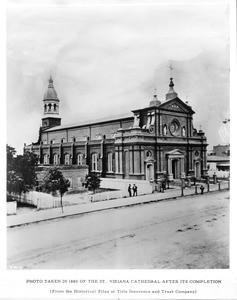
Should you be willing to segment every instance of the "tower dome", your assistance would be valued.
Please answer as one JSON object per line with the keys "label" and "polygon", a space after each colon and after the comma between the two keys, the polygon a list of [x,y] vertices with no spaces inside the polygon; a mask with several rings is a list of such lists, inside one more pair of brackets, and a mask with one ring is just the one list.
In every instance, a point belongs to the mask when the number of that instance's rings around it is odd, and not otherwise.
{"label": "tower dome", "polygon": [[157,95],[157,91],[156,88],[153,96],[153,98],[150,102],[150,106],[158,106],[162,103],[160,102],[162,101],[158,100]]}
{"label": "tower dome", "polygon": [[46,91],[44,95],[44,100],[59,100],[57,96],[57,94],[54,88],[53,81],[52,77],[50,75],[48,89]]}
{"label": "tower dome", "polygon": [[42,128],[47,128],[60,125],[61,123],[61,119],[59,116],[59,100],[56,92],[54,88],[53,81],[52,77],[50,75],[48,87],[44,95],[43,101],[44,107],[44,115],[42,119]]}

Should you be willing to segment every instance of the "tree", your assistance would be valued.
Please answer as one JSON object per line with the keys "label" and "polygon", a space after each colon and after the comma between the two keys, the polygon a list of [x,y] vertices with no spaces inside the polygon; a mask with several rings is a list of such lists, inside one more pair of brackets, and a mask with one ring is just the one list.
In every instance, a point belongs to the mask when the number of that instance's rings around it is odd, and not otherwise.
{"label": "tree", "polygon": [[91,173],[93,174],[90,174],[86,175],[85,180],[85,187],[89,189],[87,190],[92,190],[93,192],[100,187],[100,183],[101,179],[95,174]]}
{"label": "tree", "polygon": [[54,195],[58,192],[59,192],[62,211],[63,213],[63,204],[62,199],[65,192],[68,191],[68,186],[69,188],[70,184],[69,180],[64,177],[60,169],[56,167],[49,169],[49,171],[48,171],[43,179],[42,190],[48,193],[52,193]]}
{"label": "tree", "polygon": [[16,149],[8,145],[6,146],[7,158],[7,191],[10,195],[11,193],[21,195],[22,192],[28,191],[35,186],[36,182],[36,177],[35,168],[37,164],[37,156],[31,152],[27,151],[22,155],[16,155]]}

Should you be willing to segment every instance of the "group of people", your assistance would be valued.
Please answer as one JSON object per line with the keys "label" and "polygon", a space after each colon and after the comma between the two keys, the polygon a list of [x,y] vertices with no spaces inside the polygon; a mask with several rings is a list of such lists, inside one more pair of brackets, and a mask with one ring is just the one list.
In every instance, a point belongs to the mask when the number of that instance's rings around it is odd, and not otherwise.
{"label": "group of people", "polygon": [[136,196],[137,196],[137,188],[136,184],[133,184],[133,186],[130,184],[129,183],[128,189],[129,197]]}

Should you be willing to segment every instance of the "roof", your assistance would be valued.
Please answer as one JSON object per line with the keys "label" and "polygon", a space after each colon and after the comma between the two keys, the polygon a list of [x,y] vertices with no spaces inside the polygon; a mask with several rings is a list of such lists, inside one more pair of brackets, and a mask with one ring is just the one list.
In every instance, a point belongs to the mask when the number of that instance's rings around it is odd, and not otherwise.
{"label": "roof", "polygon": [[222,156],[208,155],[207,158],[207,162],[228,162],[230,161],[230,157],[228,156]]}
{"label": "roof", "polygon": [[175,102],[177,102],[185,108],[190,114],[194,114],[195,112],[193,111],[191,106],[186,104],[186,103],[182,101],[179,97],[178,97],[168,100],[161,101],[159,105],[149,106],[144,107],[144,108],[132,110],[133,113],[139,112],[143,110],[149,110],[155,108],[164,110],[168,109],[166,108],[170,103]]}
{"label": "roof", "polygon": [[57,94],[54,88],[53,81],[52,77],[50,76],[49,80],[49,84],[47,89],[44,95],[44,100],[59,100],[57,96]]}
{"label": "roof", "polygon": [[103,118],[94,120],[90,120],[81,122],[79,122],[68,124],[57,126],[44,130],[44,132],[49,132],[57,130],[61,130],[70,128],[87,126],[90,125],[94,125],[102,123],[106,123],[113,122],[121,120],[129,119],[133,119],[133,115],[129,114],[123,114],[125,115],[116,116],[112,119],[107,118]]}

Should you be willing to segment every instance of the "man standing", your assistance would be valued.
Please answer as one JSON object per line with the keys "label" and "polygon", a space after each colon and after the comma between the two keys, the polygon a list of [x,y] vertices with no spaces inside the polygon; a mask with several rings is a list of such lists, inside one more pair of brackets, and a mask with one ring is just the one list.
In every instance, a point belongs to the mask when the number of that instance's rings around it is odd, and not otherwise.
{"label": "man standing", "polygon": [[137,187],[134,183],[133,188],[133,196],[137,196]]}
{"label": "man standing", "polygon": [[131,184],[129,184],[128,189],[129,197],[132,197],[132,189]]}

